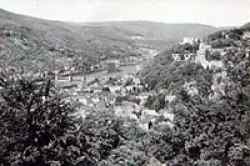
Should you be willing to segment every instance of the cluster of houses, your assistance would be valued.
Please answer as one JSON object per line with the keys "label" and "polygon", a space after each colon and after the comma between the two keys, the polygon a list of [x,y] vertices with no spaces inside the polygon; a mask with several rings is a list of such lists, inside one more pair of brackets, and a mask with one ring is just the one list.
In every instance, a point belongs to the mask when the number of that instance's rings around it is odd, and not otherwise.
{"label": "cluster of houses", "polygon": [[[172,53],[172,57],[174,60],[175,61],[181,61],[179,62],[183,61],[182,62],[194,61],[195,59],[196,54],[192,52],[188,51],[186,51],[182,53]],[[193,45],[197,43],[200,43],[200,39],[198,38],[188,37],[184,37],[182,42],[178,43],[181,45],[183,45],[188,44]]]}
{"label": "cluster of houses", "polygon": [[[125,118],[131,118],[139,122],[140,126],[146,130],[149,129],[149,123],[152,125],[155,119],[161,117],[162,113],[158,113],[154,110],[145,109],[144,105],[149,95],[153,95],[149,92],[145,92],[145,86],[141,83],[140,79],[133,74],[120,75],[108,76],[104,74],[96,76],[91,79],[87,78],[89,76],[79,76],[72,79],[60,79],[60,73],[55,71],[55,83],[60,89],[64,89],[70,96],[70,98],[79,103],[79,111],[82,117],[85,117],[88,111],[89,110],[93,110],[114,109],[116,116],[121,116]],[[70,76],[70,72],[63,74],[69,77]]]}
{"label": "cluster of houses", "polygon": [[[226,87],[231,86],[226,70],[226,66],[230,65],[230,66],[234,65],[232,61],[236,60],[236,59],[240,60],[242,58],[250,58],[250,31],[244,33],[241,40],[236,41],[241,45],[237,47],[231,46],[219,48],[212,48],[212,46],[204,42],[200,41],[199,44],[199,48],[195,54],[190,53],[186,52],[182,54],[173,53],[172,58],[176,61],[180,61],[189,62],[191,61],[195,63],[200,64],[206,69],[209,69],[213,71],[213,76],[211,88],[212,93],[208,95],[210,100],[218,100],[220,97],[225,96]],[[191,96],[197,95],[199,92],[194,82],[188,82],[184,84],[184,88],[189,94]],[[195,40],[191,38],[185,38],[181,44],[187,43],[191,44],[195,42]],[[224,38],[226,39],[230,38],[229,34],[223,33]],[[225,56],[229,53],[237,56]],[[214,56],[215,54],[217,58],[209,58]]]}
{"label": "cluster of houses", "polygon": [[[215,50],[211,48],[213,47],[210,45],[205,43],[198,39],[194,38],[184,38],[182,44],[185,43],[193,44],[198,42],[199,44],[199,48],[195,53],[187,51],[186,51],[183,53],[172,53],[172,57],[174,61],[181,62],[193,62],[201,64],[204,68],[214,68],[212,67],[218,68],[222,68],[223,66],[223,65],[222,61],[218,60],[207,61],[206,56],[209,53],[213,53]],[[226,51],[222,50],[216,50],[219,54],[224,55]]]}
{"label": "cluster of houses", "polygon": [[172,55],[172,59],[173,57],[174,61],[185,61],[185,62],[189,61],[194,60],[195,56],[195,54],[193,53],[188,53],[188,52],[184,54],[177,53],[173,53]]}
{"label": "cluster of houses", "polygon": [[199,38],[189,37],[184,37],[183,39],[179,44],[183,45],[186,44],[190,44],[192,45],[201,41],[200,40]]}
{"label": "cluster of houses", "polygon": [[[106,108],[114,108],[116,116],[120,116],[129,118],[134,119],[138,121],[140,126],[146,130],[150,128],[150,124],[161,122],[157,119],[162,118],[169,119],[173,119],[173,115],[167,110],[162,110],[158,112],[154,110],[149,110],[144,107],[144,104],[148,96],[152,95],[151,92],[145,92],[145,87],[135,75],[131,75],[126,75],[110,77],[105,76],[101,77],[96,77],[93,81],[88,81],[88,79],[81,79],[82,82],[85,82],[85,86],[79,86],[78,90],[75,91],[76,97],[82,104],[91,108],[103,109]],[[199,42],[199,47],[196,53],[186,52],[182,54],[174,53],[172,55],[174,61],[193,62],[201,64],[204,68],[217,69],[222,69],[225,67],[222,60],[220,59],[207,60],[206,54],[211,53],[218,52],[220,56],[224,56],[229,48],[225,48],[221,49],[219,48],[215,49],[210,45],[195,38],[189,39],[187,38],[183,40],[182,44],[185,43],[193,44]],[[225,84],[227,77],[226,73],[223,70],[214,74],[213,79],[213,83],[210,89],[214,92],[210,96],[211,100],[217,98],[225,93]],[[183,86],[186,91],[192,96],[198,95],[197,84],[196,82],[186,82]],[[113,59],[102,63],[105,64],[111,69],[119,68],[121,65],[121,61]],[[166,95],[165,101],[170,102],[175,101],[175,96],[171,95]],[[249,57],[250,49],[246,47],[245,52],[247,57]],[[218,82],[219,78],[225,81]],[[172,126],[171,125],[169,121],[168,120],[168,125]]]}

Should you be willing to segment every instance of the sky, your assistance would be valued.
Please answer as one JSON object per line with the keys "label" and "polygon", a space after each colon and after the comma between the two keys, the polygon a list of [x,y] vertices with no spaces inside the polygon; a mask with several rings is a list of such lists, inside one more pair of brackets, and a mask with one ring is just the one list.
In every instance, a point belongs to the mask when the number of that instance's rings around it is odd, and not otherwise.
{"label": "sky", "polygon": [[76,22],[86,22],[109,21],[138,20],[143,20],[170,23],[198,23],[216,26],[239,26],[245,24],[246,22],[250,22],[250,0],[0,0],[0,8],[11,11],[16,13],[23,14],[46,19]]}

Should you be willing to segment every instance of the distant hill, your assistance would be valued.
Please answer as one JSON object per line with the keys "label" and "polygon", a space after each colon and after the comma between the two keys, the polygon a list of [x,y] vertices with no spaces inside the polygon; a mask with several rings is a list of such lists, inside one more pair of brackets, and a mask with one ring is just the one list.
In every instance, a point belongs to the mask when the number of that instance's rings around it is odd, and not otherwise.
{"label": "distant hill", "polygon": [[242,26],[242,28],[250,28],[250,22],[247,23]]}
{"label": "distant hill", "polygon": [[18,65],[28,65],[34,64],[35,67],[42,67],[54,64],[53,59],[54,57],[56,60],[55,64],[63,65],[69,63],[74,59],[79,59],[86,62],[94,63],[100,58],[104,58],[120,55],[126,55],[133,51],[133,42],[127,40],[118,34],[113,34],[108,37],[100,35],[103,33],[105,34],[106,28],[94,28],[86,26],[73,25],[68,23],[44,20],[15,14],[0,9],[0,17],[1,51],[1,60],[7,59],[12,64],[18,63]]}
{"label": "distant hill", "polygon": [[0,10],[0,52],[1,60],[5,63],[14,64],[24,66],[33,66],[33,68],[44,68],[48,69],[55,66],[55,64],[60,66],[76,62],[79,63],[85,63],[89,65],[96,63],[100,60],[111,58],[118,58],[122,56],[128,56],[132,54],[136,54],[139,47],[150,47],[156,49],[160,49],[168,47],[169,44],[178,41],[186,36],[195,36],[200,37],[215,31],[217,29],[211,26],[196,24],[167,24],[142,21],[120,22],[90,23],[79,24],[77,23],[68,23],[57,21],[51,21],[12,13],[4,10]]}
{"label": "distant hill", "polygon": [[172,41],[176,42],[182,40],[184,36],[185,37],[203,37],[209,34],[218,30],[218,29],[212,26],[199,24],[170,24],[157,22],[143,21],[126,21],[122,22],[116,21],[118,22],[109,22],[93,23],[89,23],[89,25],[103,27],[107,27],[117,31],[122,32],[127,35],[135,34],[142,37],[145,41],[147,41],[152,44],[157,41]]}

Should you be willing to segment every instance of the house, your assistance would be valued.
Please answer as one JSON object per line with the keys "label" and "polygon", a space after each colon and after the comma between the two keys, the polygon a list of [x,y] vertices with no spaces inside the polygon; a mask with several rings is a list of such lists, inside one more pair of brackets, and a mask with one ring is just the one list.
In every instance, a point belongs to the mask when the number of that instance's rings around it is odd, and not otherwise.
{"label": "house", "polygon": [[172,56],[172,57],[174,60],[175,61],[181,61],[181,55],[177,53],[173,53]]}
{"label": "house", "polygon": [[106,60],[102,62],[104,65],[104,66],[108,64],[115,64],[115,67],[119,67],[120,65],[120,60],[116,59],[110,59]]}
{"label": "house", "polygon": [[174,60],[175,61],[186,61],[194,59],[195,54],[189,53],[181,54],[177,53],[173,53],[172,56],[172,57]]}
{"label": "house", "polygon": [[143,40],[144,38],[144,36],[140,34],[138,34],[130,37],[132,38],[130,39],[135,40]]}
{"label": "house", "polygon": [[204,43],[200,43],[199,50],[199,52],[204,53],[207,51],[212,51],[212,46]]}
{"label": "house", "polygon": [[199,39],[198,38],[188,37],[184,37],[182,42],[179,43],[183,45],[185,44],[189,44],[193,45],[194,43],[198,42]]}
{"label": "house", "polygon": [[109,88],[112,94],[122,93],[121,92],[121,87],[119,86],[110,86]]}
{"label": "house", "polygon": [[116,116],[121,117],[126,117],[132,119],[137,120],[137,118],[136,114],[132,113],[138,109],[134,104],[135,103],[126,102],[128,103],[122,104],[124,105],[115,106],[114,108]]}
{"label": "house", "polygon": [[133,64],[138,61],[139,58],[135,56],[130,56],[126,57],[123,57],[121,60],[121,64],[119,65],[126,65]]}
{"label": "house", "polygon": [[187,53],[183,55],[185,56],[184,57],[185,61],[190,60],[194,60],[195,58],[195,54],[191,53]]}
{"label": "house", "polygon": [[145,108],[142,112],[141,117],[141,122],[143,123],[147,123],[151,121],[154,121],[155,119],[156,118],[162,116],[154,110],[146,109]]}
{"label": "house", "polygon": [[165,103],[172,103],[175,99],[176,101],[176,96],[171,94],[167,95],[165,97]]}

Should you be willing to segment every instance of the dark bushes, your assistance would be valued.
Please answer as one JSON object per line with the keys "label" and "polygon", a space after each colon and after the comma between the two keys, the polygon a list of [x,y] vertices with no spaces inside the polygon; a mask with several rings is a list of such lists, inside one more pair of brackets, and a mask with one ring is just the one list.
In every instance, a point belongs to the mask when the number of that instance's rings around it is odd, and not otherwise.
{"label": "dark bushes", "polygon": [[54,93],[52,89],[52,84],[50,80],[33,79],[21,77],[19,80],[17,76],[5,77],[2,75],[0,80],[1,90],[0,115],[0,143],[1,141],[0,163],[5,166],[12,165],[50,165],[51,162],[57,161],[63,164],[65,164],[73,161],[73,155],[71,158],[65,157],[66,153],[72,153],[74,152],[68,149],[71,145],[67,141],[76,129],[77,121],[72,115],[74,111],[70,104],[64,102],[62,97]]}
{"label": "dark bushes", "polygon": [[111,151],[124,143],[127,138],[127,133],[131,130],[124,131],[124,121],[115,117],[113,111],[107,112],[103,111],[93,112],[83,121],[76,117],[76,110],[71,104],[66,102],[62,94],[56,93],[53,84],[50,80],[40,79],[36,79],[13,75],[0,75],[1,92],[0,111],[0,165],[3,166],[66,166],[96,166],[100,161],[104,160],[109,156]]}

